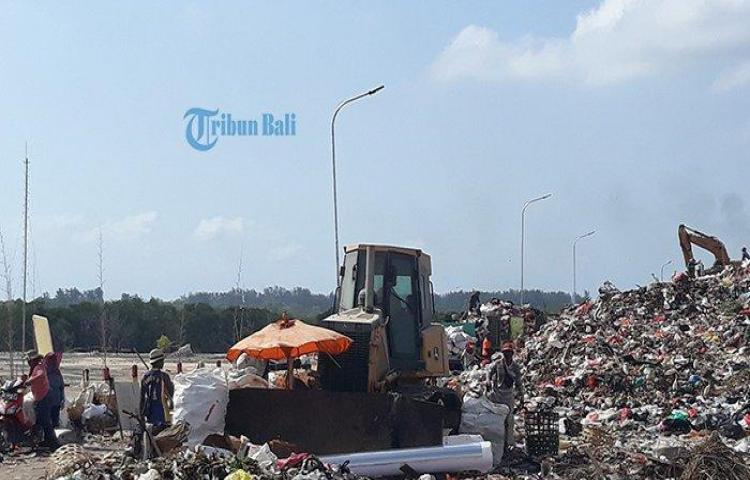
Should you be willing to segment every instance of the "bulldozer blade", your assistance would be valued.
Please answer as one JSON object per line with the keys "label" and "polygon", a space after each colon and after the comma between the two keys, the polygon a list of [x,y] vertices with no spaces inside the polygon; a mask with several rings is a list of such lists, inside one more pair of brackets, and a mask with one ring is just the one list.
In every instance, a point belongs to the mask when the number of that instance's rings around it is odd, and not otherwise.
{"label": "bulldozer blade", "polygon": [[398,394],[373,394],[369,393],[259,389],[240,389],[231,391],[226,418],[226,433],[237,436],[244,435],[254,444],[262,444],[276,439],[296,445],[300,451],[317,454],[329,454],[442,445],[443,407],[437,404],[420,401]]}

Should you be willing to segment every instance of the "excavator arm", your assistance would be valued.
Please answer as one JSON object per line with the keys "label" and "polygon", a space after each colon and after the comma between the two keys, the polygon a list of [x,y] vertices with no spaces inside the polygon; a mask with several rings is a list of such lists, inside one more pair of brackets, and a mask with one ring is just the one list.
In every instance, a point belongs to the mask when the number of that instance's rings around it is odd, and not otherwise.
{"label": "excavator arm", "polygon": [[715,259],[714,267],[723,267],[729,265],[731,261],[725,245],[717,238],[691,228],[681,224],[678,229],[679,242],[681,247],[685,263],[688,268],[695,260],[692,250],[692,245],[694,244],[708,251],[714,255]]}

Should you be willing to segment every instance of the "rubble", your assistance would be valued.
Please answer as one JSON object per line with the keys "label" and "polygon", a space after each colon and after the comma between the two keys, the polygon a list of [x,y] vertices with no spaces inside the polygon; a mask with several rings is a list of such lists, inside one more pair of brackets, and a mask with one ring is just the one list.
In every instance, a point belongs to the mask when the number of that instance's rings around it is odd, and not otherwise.
{"label": "rubble", "polygon": [[[656,283],[629,291],[619,291],[611,283],[602,286],[599,299],[571,307],[555,321],[542,326],[538,333],[528,338],[519,360],[524,364],[529,408],[548,406],[560,414],[560,429],[572,446],[587,451],[588,465],[596,465],[601,478],[671,478],[684,466],[690,451],[711,432],[717,432],[725,443],[740,450],[746,448],[750,407],[750,361],[748,357],[750,333],[750,276],[747,269],[737,268],[692,280],[679,275],[673,282]],[[463,374],[464,388],[481,391],[481,370]],[[563,453],[556,461],[568,460],[569,454]]]}
{"label": "rubble", "polygon": [[[260,455],[241,456],[225,450],[208,447],[199,447],[146,461],[137,461],[119,452],[109,454],[99,458],[87,452],[79,446],[71,446],[69,451],[61,451],[59,458],[57,454],[50,458],[50,464],[56,466],[49,470],[47,478],[58,480],[95,480],[106,479],[139,480],[183,480],[194,479],[217,480],[243,480],[249,478],[256,478],[264,480],[357,480],[361,478],[349,472],[346,466],[333,466],[325,465],[314,456],[305,455],[282,464],[282,460],[275,462],[262,461],[268,458],[267,448],[257,447],[256,452],[261,451]],[[60,460],[67,457],[67,461]]]}
{"label": "rubble", "polygon": [[718,478],[729,480],[750,480],[750,468],[739,455],[722,443],[715,431],[706,441],[696,449],[692,458],[681,476],[679,480],[712,480]]}

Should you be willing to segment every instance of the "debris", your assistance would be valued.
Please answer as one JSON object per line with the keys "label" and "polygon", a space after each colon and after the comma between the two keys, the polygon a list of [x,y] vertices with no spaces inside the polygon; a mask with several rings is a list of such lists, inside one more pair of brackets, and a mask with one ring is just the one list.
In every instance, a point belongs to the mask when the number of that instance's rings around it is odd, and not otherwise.
{"label": "debris", "polygon": [[190,342],[177,349],[176,354],[179,357],[187,356],[191,356],[194,354],[193,353]]}
{"label": "debris", "polygon": [[[282,470],[276,466],[275,462],[265,465],[249,457],[244,457],[209,447],[198,447],[192,450],[186,450],[146,461],[138,461],[120,452],[109,454],[99,458],[78,447],[76,450],[61,450],[59,454],[50,458],[50,465],[61,464],[56,468],[48,469],[48,478],[60,480],[84,480],[121,479],[156,480],[165,479],[246,480],[250,478],[262,478],[275,480],[313,478],[321,480],[358,480],[362,477],[351,474],[345,466],[331,466],[323,464],[317,457],[309,455],[300,463]],[[257,451],[269,451],[262,447],[255,447]],[[61,458],[69,457],[68,461],[62,463]]]}
{"label": "debris", "polygon": [[[740,451],[749,426],[743,417],[750,411],[750,364],[748,360],[750,319],[743,311],[750,284],[750,276],[746,268],[727,268],[722,273],[698,278],[655,283],[628,291],[620,291],[609,283],[600,289],[600,298],[571,307],[526,340],[526,348],[520,352],[519,364],[524,365],[529,408],[548,407],[560,415],[561,444],[571,446],[557,458],[553,471],[560,473],[560,459],[576,467],[563,469],[579,472],[562,478],[579,478],[590,474],[604,478],[664,478],[682,470],[687,462],[686,454],[712,432]],[[465,388],[481,392],[481,370],[465,372],[460,383]],[[580,474],[581,464],[587,464],[587,475]],[[578,453],[586,451],[586,459]],[[682,477],[686,479],[711,477]]]}
{"label": "debris", "polygon": [[750,469],[740,456],[722,442],[718,434],[714,432],[705,442],[695,449],[689,462],[679,480],[713,480],[717,479],[728,480],[750,480]]}
{"label": "debris", "polygon": [[155,436],[154,440],[159,450],[162,454],[166,454],[183,445],[187,441],[190,428],[190,425],[185,422],[180,421],[160,432]]}

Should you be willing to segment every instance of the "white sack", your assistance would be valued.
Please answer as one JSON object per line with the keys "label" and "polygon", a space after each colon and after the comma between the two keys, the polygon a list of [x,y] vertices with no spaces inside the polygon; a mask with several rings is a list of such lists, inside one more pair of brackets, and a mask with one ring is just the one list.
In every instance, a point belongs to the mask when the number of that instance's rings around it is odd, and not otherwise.
{"label": "white sack", "polygon": [[187,444],[191,448],[202,443],[207,436],[213,434],[224,434],[226,412],[229,399],[228,394],[229,390],[224,371],[220,368],[213,369],[201,368],[188,373],[176,375],[173,383],[175,384],[173,422],[183,421],[189,423],[190,429]]}
{"label": "white sack", "polygon": [[476,397],[465,395],[462,410],[461,424],[459,430],[460,434],[476,434],[481,435],[484,440],[491,442],[493,455],[493,463],[498,464],[504,452],[505,440],[505,422],[506,418],[510,413],[509,407],[503,404],[494,403],[490,401],[485,397]]}

